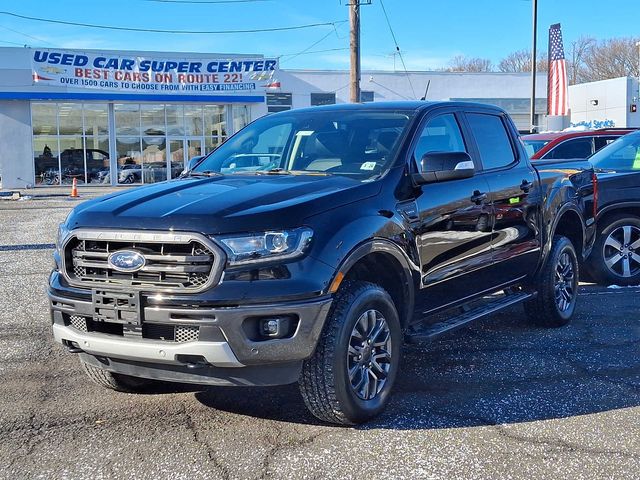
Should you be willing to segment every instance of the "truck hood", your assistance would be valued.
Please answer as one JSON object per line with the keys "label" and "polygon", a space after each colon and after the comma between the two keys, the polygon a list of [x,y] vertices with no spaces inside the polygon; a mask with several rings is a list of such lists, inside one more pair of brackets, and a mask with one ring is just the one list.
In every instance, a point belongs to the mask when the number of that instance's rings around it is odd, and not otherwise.
{"label": "truck hood", "polygon": [[373,196],[381,190],[380,182],[363,182],[343,176],[321,175],[233,175],[204,178],[185,178],[132,189],[85,202],[74,209],[67,222],[69,228],[106,228],[160,230],[169,229],[200,232],[210,234],[257,231],[279,228],[294,228],[302,225],[305,218]]}

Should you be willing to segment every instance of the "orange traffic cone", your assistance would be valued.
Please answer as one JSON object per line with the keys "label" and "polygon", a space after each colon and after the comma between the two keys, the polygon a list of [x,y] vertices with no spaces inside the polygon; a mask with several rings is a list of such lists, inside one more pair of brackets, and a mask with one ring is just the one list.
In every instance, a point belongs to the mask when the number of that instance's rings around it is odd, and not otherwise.
{"label": "orange traffic cone", "polygon": [[71,198],[78,198],[79,196],[77,186],[77,178],[73,178],[71,194],[70,195]]}

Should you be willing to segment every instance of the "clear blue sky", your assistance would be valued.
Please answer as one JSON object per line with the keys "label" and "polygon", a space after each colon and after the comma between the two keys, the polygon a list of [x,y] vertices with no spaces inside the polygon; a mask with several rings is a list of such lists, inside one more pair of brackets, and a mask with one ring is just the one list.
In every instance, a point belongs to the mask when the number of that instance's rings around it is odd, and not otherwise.
{"label": "clear blue sky", "polygon": [[[283,55],[281,62],[282,68],[348,69],[348,22],[334,28],[327,26],[286,32],[224,35],[177,35],[112,31],[48,24],[0,15],[0,45],[9,47],[13,43],[47,47],[236,53],[256,53],[271,56]],[[408,68],[418,70],[442,67],[455,55],[477,56],[491,59],[495,63],[512,51],[531,47],[531,0],[383,0]],[[133,27],[185,30],[217,30],[280,27],[323,22],[338,22],[348,19],[347,0],[269,0],[228,4],[167,3],[150,0],[27,0],[13,1],[3,0],[1,10],[24,15],[69,21]],[[633,0],[539,0],[539,49],[546,50],[548,25],[561,22],[566,49],[569,42],[583,35],[605,38],[620,36],[640,36],[640,4]],[[362,6],[362,65],[364,69],[393,69],[395,48],[379,0],[372,0],[372,5]],[[309,51],[332,50],[290,58],[286,56],[306,49],[326,36]],[[396,57],[396,69],[402,67]]]}

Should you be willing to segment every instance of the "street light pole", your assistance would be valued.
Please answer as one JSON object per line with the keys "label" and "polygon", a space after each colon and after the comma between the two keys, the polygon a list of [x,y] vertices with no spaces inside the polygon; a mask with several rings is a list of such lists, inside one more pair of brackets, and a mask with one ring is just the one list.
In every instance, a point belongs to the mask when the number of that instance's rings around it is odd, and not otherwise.
{"label": "street light pole", "polygon": [[536,61],[537,53],[536,49],[537,43],[537,0],[532,0],[532,45],[531,68],[532,87],[530,103],[530,132],[535,134],[535,108],[536,86]]}

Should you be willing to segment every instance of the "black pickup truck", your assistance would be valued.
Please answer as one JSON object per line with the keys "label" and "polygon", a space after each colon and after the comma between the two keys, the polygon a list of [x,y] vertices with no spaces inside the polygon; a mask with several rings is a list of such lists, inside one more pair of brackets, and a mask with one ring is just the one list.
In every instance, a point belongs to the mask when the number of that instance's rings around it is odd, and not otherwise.
{"label": "black pickup truck", "polygon": [[398,372],[403,342],[424,342],[521,301],[533,324],[550,327],[566,325],[575,311],[579,265],[592,248],[595,225],[584,200],[593,194],[591,170],[566,171],[552,164],[539,170],[531,166],[511,119],[499,108],[471,103],[413,102],[331,106],[283,112],[258,119],[174,180],[95,199],[77,206],[60,226],[49,288],[54,338],[78,355],[89,377],[107,388],[132,392],[143,390],[153,381],[169,381],[216,385],[274,385],[298,382],[306,405],[315,416],[330,423],[354,424],[372,418],[385,407]]}

